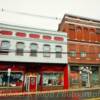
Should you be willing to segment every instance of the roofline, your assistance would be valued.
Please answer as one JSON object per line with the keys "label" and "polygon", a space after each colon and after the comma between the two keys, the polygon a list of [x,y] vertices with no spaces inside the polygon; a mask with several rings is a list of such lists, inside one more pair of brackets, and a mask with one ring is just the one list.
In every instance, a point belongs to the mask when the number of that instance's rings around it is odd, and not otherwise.
{"label": "roofline", "polygon": [[[37,28],[33,26],[30,27],[21,25],[17,25],[5,23],[0,22],[0,24],[7,26],[15,27],[26,28],[34,30],[38,30],[45,31],[57,32],[58,33],[58,31],[45,29],[41,28]],[[59,32],[63,33],[65,32],[60,31]]]}
{"label": "roofline", "polygon": [[36,28],[31,26],[31,27],[21,25],[17,25],[5,23],[0,22],[0,27],[6,27],[7,25],[7,28],[10,28],[22,30],[24,29],[24,31],[34,31],[41,32],[45,33],[43,32],[50,33],[52,32],[52,34],[58,34],[59,32],[59,35],[63,35],[62,36],[66,34],[65,32],[60,31],[48,30],[40,28]]}
{"label": "roofline", "polygon": [[100,23],[100,19],[95,19],[91,18],[78,15],[65,13],[63,18],[65,18],[65,16],[74,17],[75,18],[79,18],[83,20],[92,21],[99,23]]}
{"label": "roofline", "polygon": [[0,24],[7,26],[14,27],[26,28],[36,30],[49,31],[56,32],[58,32],[54,30],[50,30],[41,28],[37,28],[33,26],[28,27],[30,26],[26,26],[19,24],[21,25],[10,24],[12,23],[4,23],[0,22]]}

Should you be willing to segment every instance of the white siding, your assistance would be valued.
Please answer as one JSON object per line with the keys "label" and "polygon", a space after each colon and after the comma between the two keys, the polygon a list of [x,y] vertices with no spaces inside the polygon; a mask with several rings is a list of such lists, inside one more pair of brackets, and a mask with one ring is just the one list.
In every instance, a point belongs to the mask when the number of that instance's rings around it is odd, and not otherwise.
{"label": "white siding", "polygon": [[[15,52],[11,52],[7,55],[0,55],[0,61],[4,61],[19,62],[35,62],[39,63],[37,62],[42,63],[65,63],[69,62],[67,60],[67,52],[66,54],[67,50],[67,37],[66,33],[62,33],[62,36],[61,33],[62,32],[52,32],[51,30],[51,33],[55,33],[58,37],[60,34],[64,39],[64,41],[63,42],[59,42],[55,41],[49,42],[45,40],[41,41],[42,40],[38,40],[34,39],[36,40],[29,39],[27,42],[27,39],[21,38],[17,38],[13,35],[14,36],[2,36],[1,34],[0,39],[0,41],[5,40],[7,40],[11,42],[11,46],[10,49],[15,51],[16,49],[16,43],[18,42],[22,42],[26,45],[25,46],[24,50],[27,51],[28,51],[28,53],[24,53],[24,55],[22,56],[17,56]],[[30,56],[30,44],[33,43],[37,43],[38,45],[38,51],[44,52],[43,51],[43,45],[45,44],[49,44],[51,47],[51,52],[55,52],[55,48],[57,44],[58,45],[62,46],[62,50],[64,51],[61,51],[66,53],[62,54],[62,58],[56,58],[56,57],[55,53],[51,53],[50,57],[45,57],[44,58],[43,53],[38,53],[36,57]],[[13,31],[13,27],[12,29],[13,33],[15,33],[15,31]],[[44,32],[46,33],[45,30]]]}

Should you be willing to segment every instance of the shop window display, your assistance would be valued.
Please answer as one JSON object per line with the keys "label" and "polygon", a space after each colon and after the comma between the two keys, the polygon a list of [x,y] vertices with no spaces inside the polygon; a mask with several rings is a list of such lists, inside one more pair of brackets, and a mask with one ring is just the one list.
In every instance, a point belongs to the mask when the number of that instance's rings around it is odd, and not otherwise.
{"label": "shop window display", "polygon": [[99,75],[99,67],[92,66],[94,67],[90,68],[92,69],[92,82],[93,86],[96,86],[100,84]]}
{"label": "shop window display", "polygon": [[43,85],[46,86],[55,86],[62,85],[63,87],[64,83],[64,77],[63,73],[44,73],[43,76]]}
{"label": "shop window display", "polygon": [[71,79],[71,83],[78,83],[79,81],[79,74],[76,72],[71,72],[70,75]]}
{"label": "shop window display", "polygon": [[11,72],[10,76],[8,76],[8,72],[4,71],[6,72],[2,71],[4,72],[0,72],[0,87],[9,87],[22,86],[23,80],[23,73],[21,72]]}
{"label": "shop window display", "polygon": [[79,71],[78,66],[71,66],[70,79],[70,85],[72,88],[76,88],[79,87],[80,82],[79,79],[80,78],[79,75]]}

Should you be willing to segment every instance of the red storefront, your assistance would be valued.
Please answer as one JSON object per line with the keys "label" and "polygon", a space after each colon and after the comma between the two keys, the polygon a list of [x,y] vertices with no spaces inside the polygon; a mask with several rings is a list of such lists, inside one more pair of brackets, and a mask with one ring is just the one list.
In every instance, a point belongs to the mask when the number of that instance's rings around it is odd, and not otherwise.
{"label": "red storefront", "polygon": [[[18,92],[23,91],[38,91],[51,90],[68,89],[68,66],[64,64],[65,65],[55,64],[30,64],[22,63],[24,64],[12,63],[14,64],[8,63],[1,63],[0,66],[0,79],[2,79],[2,82],[0,82],[1,83],[0,86],[4,87],[0,89],[0,91],[14,91]],[[8,69],[11,69],[10,76],[8,74]]]}
{"label": "red storefront", "polygon": [[[0,29],[0,74],[0,87],[3,87],[1,88],[0,89],[2,91],[11,91],[15,92],[22,91],[28,91],[26,92],[33,91],[38,91],[51,90],[68,89],[68,73],[67,58],[66,54],[67,50],[67,45],[66,47],[67,41],[67,34],[63,32],[50,31],[41,29],[37,29],[26,27],[3,24],[4,23],[0,24],[1,28]],[[65,54],[63,53],[64,51],[65,53]]]}

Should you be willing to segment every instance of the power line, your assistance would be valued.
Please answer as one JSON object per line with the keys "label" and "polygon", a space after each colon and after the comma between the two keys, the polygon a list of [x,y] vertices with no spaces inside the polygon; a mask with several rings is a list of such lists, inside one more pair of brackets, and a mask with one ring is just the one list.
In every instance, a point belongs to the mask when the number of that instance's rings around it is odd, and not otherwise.
{"label": "power line", "polygon": [[48,16],[40,15],[29,13],[16,11],[6,9],[2,8],[0,10],[1,12],[5,12],[17,14],[29,16],[33,17],[37,17],[49,19],[56,20],[61,20],[61,18]]}
{"label": "power line", "polygon": [[[69,51],[70,52],[51,52],[39,51],[32,51],[32,53],[49,53],[53,54],[57,53],[68,54],[73,54]],[[17,50],[9,49],[10,50],[6,49],[0,49],[0,53],[3,52],[17,52]],[[86,52],[86,54],[99,54],[100,52]],[[24,54],[25,53],[31,53],[31,50],[22,50]],[[75,54],[80,54],[80,52],[76,52]]]}

